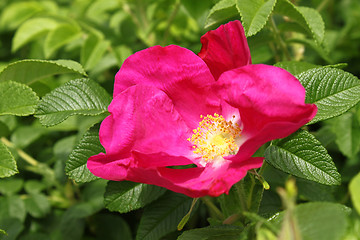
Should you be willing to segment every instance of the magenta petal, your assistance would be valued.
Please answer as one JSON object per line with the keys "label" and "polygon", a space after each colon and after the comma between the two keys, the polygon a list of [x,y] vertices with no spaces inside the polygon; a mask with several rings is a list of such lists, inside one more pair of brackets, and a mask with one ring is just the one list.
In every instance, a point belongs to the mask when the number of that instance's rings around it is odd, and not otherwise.
{"label": "magenta petal", "polygon": [[266,65],[249,65],[237,69],[226,72],[220,78],[216,85],[219,95],[229,104],[234,107],[239,109],[241,120],[243,127],[242,134],[245,141],[241,147],[238,154],[252,155],[256,149],[266,142],[271,140],[285,137],[289,135],[311,120],[315,116],[317,109],[316,105],[312,104],[305,104],[305,90],[298,80],[288,72],[280,68]]}
{"label": "magenta petal", "polygon": [[215,79],[218,79],[221,74],[226,71],[246,65],[251,64],[251,57],[250,52],[245,35],[244,30],[242,26],[240,21],[237,20],[221,26],[215,30],[207,32],[206,34],[202,36],[200,40],[202,44],[201,50],[198,54],[206,63],[208,66]]}
{"label": "magenta petal", "polygon": [[176,108],[190,127],[194,127],[197,123],[201,114],[212,114],[219,111],[219,101],[213,94],[210,86],[214,83],[214,79],[206,64],[195,54],[189,50],[175,45],[171,45],[166,47],[156,46],[135,53],[126,60],[115,77],[114,93],[114,97],[129,87],[138,84],[153,86],[165,92],[169,97]]}

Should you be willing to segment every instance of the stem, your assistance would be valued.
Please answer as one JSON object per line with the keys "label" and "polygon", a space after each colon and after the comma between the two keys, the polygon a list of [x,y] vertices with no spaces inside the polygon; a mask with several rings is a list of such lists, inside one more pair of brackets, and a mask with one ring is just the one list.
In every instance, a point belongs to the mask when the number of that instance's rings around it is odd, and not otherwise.
{"label": "stem", "polygon": [[270,18],[270,26],[274,35],[276,41],[279,45],[279,46],[283,53],[286,59],[289,61],[291,60],[291,57],[286,45],[280,34],[279,30],[277,28],[274,20],[272,16]]}
{"label": "stem", "polygon": [[221,211],[220,211],[208,197],[202,197],[201,199],[206,206],[215,214],[218,219],[223,220],[225,218]]}
{"label": "stem", "polygon": [[1,137],[1,141],[8,147],[12,148],[17,151],[17,152],[21,158],[31,165],[34,166],[38,166],[39,162],[29,155],[22,150],[16,147],[14,143],[10,142],[9,140],[4,137]]}
{"label": "stem", "polygon": [[167,22],[167,26],[165,31],[162,43],[164,45],[166,43],[169,33],[170,27],[172,23],[175,18],[178,11],[180,7],[180,0],[176,0],[175,4],[174,9],[171,14]]}

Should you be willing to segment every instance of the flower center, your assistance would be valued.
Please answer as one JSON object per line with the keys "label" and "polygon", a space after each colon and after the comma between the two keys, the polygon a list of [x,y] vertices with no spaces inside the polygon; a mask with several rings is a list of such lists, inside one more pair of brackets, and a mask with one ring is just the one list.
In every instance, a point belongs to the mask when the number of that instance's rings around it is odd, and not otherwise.
{"label": "flower center", "polygon": [[[213,115],[201,116],[199,117],[203,120],[199,123],[199,127],[193,130],[194,134],[190,138],[186,139],[193,144],[194,151],[193,152],[201,156],[204,162],[213,161],[224,156],[235,154],[238,150],[238,147],[235,141],[241,134],[241,130],[238,124],[231,121],[226,121],[223,116],[216,113]],[[235,117],[233,115],[233,120]]]}

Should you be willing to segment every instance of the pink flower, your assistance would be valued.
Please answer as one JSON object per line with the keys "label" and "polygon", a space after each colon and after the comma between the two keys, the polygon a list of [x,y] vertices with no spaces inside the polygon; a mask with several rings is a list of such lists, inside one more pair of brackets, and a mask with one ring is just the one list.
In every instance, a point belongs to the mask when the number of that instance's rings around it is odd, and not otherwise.
{"label": "pink flower", "polygon": [[286,71],[276,67],[264,65],[251,65],[250,53],[241,23],[236,21],[224,25],[213,31],[206,33],[201,39],[203,46],[198,56],[189,50],[173,45],[165,47],[155,46],[135,53],[126,60],[115,77],[114,98],[108,109],[111,114],[102,122],[99,135],[106,152],[90,157],[87,164],[90,171],[95,175],[105,179],[117,181],[125,180],[157,185],[192,197],[211,196],[218,196],[229,191],[231,186],[243,178],[249,169],[258,168],[262,165],[263,157],[251,157],[259,147],[271,140],[285,137],[294,132],[313,118],[317,110],[315,105],[304,103],[305,90],[296,78]]}

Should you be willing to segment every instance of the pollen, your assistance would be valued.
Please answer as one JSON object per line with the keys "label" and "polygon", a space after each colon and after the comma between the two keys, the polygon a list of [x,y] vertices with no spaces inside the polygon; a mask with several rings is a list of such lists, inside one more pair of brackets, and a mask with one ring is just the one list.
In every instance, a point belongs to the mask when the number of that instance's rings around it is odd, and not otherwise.
{"label": "pollen", "polygon": [[233,122],[235,118],[234,115],[230,121],[226,121],[222,115],[215,113],[214,115],[200,116],[202,120],[197,128],[193,130],[191,138],[186,139],[193,144],[193,152],[202,157],[203,162],[211,162],[215,160],[224,156],[236,154],[239,148],[236,143],[236,139],[240,137],[241,133],[241,130],[238,124]]}

